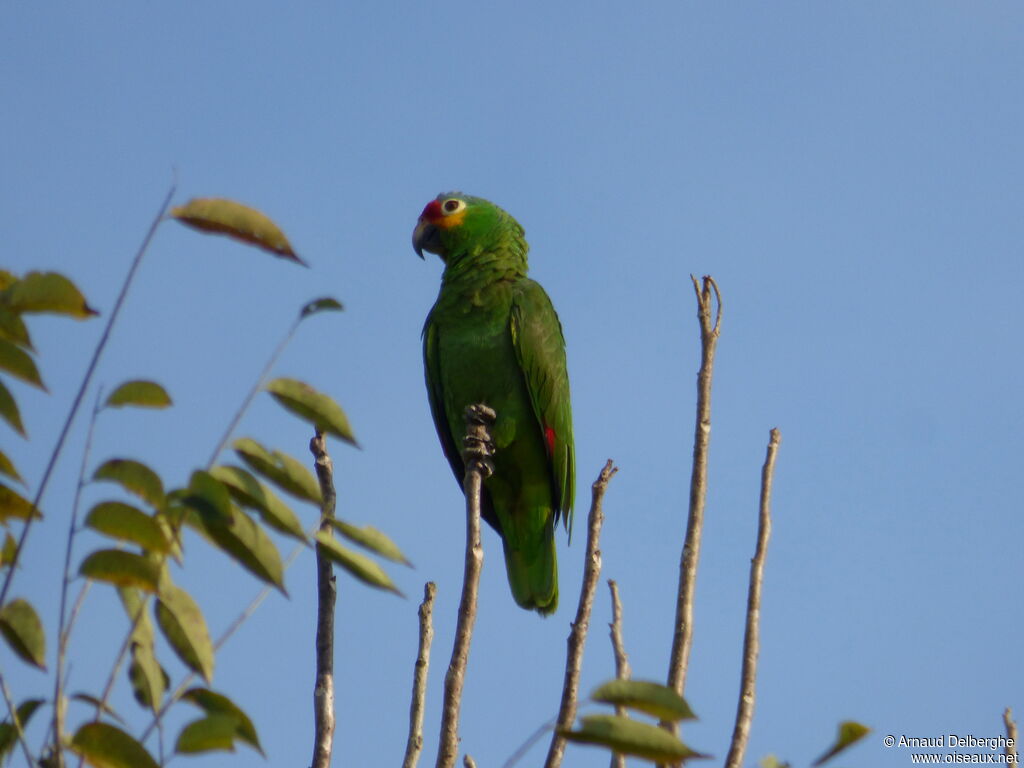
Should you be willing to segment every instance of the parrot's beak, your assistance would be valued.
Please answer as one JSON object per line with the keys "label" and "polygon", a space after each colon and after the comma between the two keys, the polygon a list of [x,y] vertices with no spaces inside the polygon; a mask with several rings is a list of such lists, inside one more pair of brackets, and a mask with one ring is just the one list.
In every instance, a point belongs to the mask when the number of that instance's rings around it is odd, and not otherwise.
{"label": "parrot's beak", "polygon": [[423,254],[424,250],[435,252],[438,246],[437,237],[437,228],[424,218],[420,218],[416,226],[412,235],[412,244],[414,249],[421,259],[425,258]]}

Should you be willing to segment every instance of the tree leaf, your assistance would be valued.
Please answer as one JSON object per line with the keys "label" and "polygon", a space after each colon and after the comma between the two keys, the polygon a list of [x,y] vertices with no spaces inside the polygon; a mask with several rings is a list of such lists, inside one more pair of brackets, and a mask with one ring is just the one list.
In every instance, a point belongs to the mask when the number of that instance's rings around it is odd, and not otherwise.
{"label": "tree leaf", "polygon": [[71,740],[70,748],[85,759],[93,768],[159,768],[157,763],[140,743],[116,726],[101,722],[90,722],[80,727]]}
{"label": "tree leaf", "polygon": [[119,722],[124,723],[124,719],[117,713],[109,703],[104,703],[97,697],[84,692],[78,692],[69,696],[73,700],[80,701],[93,707],[101,711]]}
{"label": "tree leaf", "polygon": [[165,496],[162,481],[157,473],[141,462],[129,459],[110,459],[97,468],[91,478],[95,481],[106,480],[120,484],[125,490],[139,497],[157,509],[161,508],[165,502]]}
{"label": "tree leaf", "polygon": [[105,407],[119,407],[132,406],[160,409],[172,406],[172,400],[164,388],[158,383],[146,380],[131,380],[122,384],[113,391],[104,403]]}
{"label": "tree leaf", "polygon": [[288,378],[277,378],[267,384],[265,388],[283,407],[321,430],[355,446],[358,445],[344,411],[332,398],[315,390],[304,382]]}
{"label": "tree leaf", "polygon": [[0,380],[0,416],[17,432],[23,437],[27,436],[22,422],[17,404],[7,387]]}
{"label": "tree leaf", "polygon": [[24,485],[24,481],[11,460],[2,452],[0,452],[0,474],[3,474],[14,480],[15,480]]}
{"label": "tree leaf", "polygon": [[295,253],[281,229],[268,216],[253,208],[224,198],[194,198],[185,205],[171,209],[170,216],[199,231],[226,235],[302,265],[307,266]]}
{"label": "tree leaf", "polygon": [[0,338],[8,340],[21,347],[31,350],[33,348],[28,330],[21,315],[9,309],[0,304]]}
{"label": "tree leaf", "polygon": [[316,536],[318,551],[322,552],[327,558],[338,565],[361,581],[371,586],[387,590],[404,597],[387,574],[376,562],[361,554],[343,547],[326,532],[317,530]]}
{"label": "tree leaf", "polygon": [[10,532],[5,532],[4,541],[2,547],[0,547],[0,570],[13,563],[17,548],[17,544]]}
{"label": "tree leaf", "polygon": [[685,719],[697,718],[687,703],[675,690],[659,683],[624,679],[610,681],[601,685],[591,693],[590,698],[594,700],[641,711],[663,720],[674,722]]}
{"label": "tree leaf", "polygon": [[359,527],[335,518],[330,518],[328,521],[333,528],[350,541],[391,561],[413,567],[411,563],[389,537],[381,531],[370,525]]}
{"label": "tree leaf", "polygon": [[172,584],[165,583],[155,604],[155,616],[157,623],[171,647],[184,664],[194,671],[202,675],[208,683],[212,680],[214,665],[214,650],[205,620],[199,607],[188,593]]}
{"label": "tree leaf", "polygon": [[33,607],[25,600],[20,598],[9,601],[0,611],[0,632],[11,648],[22,660],[41,669],[46,670],[45,632],[38,615]]}
{"label": "tree leaf", "polygon": [[113,538],[134,543],[149,552],[166,553],[170,551],[172,542],[166,534],[164,529],[157,520],[144,512],[130,505],[115,501],[107,501],[96,504],[90,511],[85,521],[87,527]]}
{"label": "tree leaf", "polygon": [[242,505],[256,510],[266,524],[280,532],[307,543],[301,523],[295,513],[268,488],[243,468],[231,465],[222,465],[212,469],[211,474],[225,485],[233,498]]}
{"label": "tree leaf", "polygon": [[47,391],[46,387],[43,383],[36,365],[30,354],[9,341],[0,338],[0,371],[4,371],[17,378],[42,390]]}
{"label": "tree leaf", "polygon": [[855,721],[844,721],[839,724],[836,740],[823,754],[812,763],[812,767],[820,766],[862,739],[872,730],[868,727]]}
{"label": "tree leaf", "polygon": [[78,319],[86,319],[99,313],[89,307],[84,297],[74,283],[61,274],[52,272],[30,272],[0,292],[0,303],[19,313],[46,313],[66,315]]}
{"label": "tree leaf", "polygon": [[27,699],[15,708],[16,723],[5,719],[0,725],[0,764],[3,764],[5,757],[12,749],[17,742],[19,731],[23,732],[36,710],[46,702],[42,699]]}
{"label": "tree leaf", "polygon": [[181,698],[196,705],[209,715],[225,715],[234,718],[236,723],[235,734],[239,739],[247,743],[262,754],[264,754],[255,728],[248,715],[230,699],[224,695],[208,689],[200,688],[192,688],[184,693]]}
{"label": "tree leaf", "polygon": [[619,754],[643,758],[653,762],[670,763],[682,762],[691,758],[708,757],[690,749],[675,736],[659,727],[627,718],[613,715],[590,715],[581,718],[578,730],[561,730],[560,734],[572,742],[604,746]]}
{"label": "tree leaf", "polygon": [[32,506],[31,502],[4,484],[0,482],[0,524],[4,523],[9,519],[17,519],[26,520],[32,517],[38,518],[42,517],[38,510]]}
{"label": "tree leaf", "polygon": [[342,311],[344,308],[340,302],[332,297],[323,297],[311,301],[304,305],[300,312],[300,319],[304,319],[312,315],[325,311]]}
{"label": "tree leaf", "polygon": [[291,456],[278,451],[270,452],[257,442],[249,438],[242,438],[235,441],[233,448],[240,457],[251,469],[269,480],[283,490],[301,499],[319,506],[321,502],[320,488],[318,483],[306,466]]}
{"label": "tree leaf", "polygon": [[230,506],[230,520],[204,519],[202,515],[196,515],[188,521],[195,526],[214,544],[261,580],[277,587],[283,594],[287,595],[283,581],[283,567],[279,552],[267,534],[247,515],[239,508]]}
{"label": "tree leaf", "polygon": [[205,522],[217,522],[225,524],[230,524],[232,518],[231,501],[228,489],[224,484],[210,473],[202,470],[192,472],[187,493],[182,499],[183,503],[197,511]]}
{"label": "tree leaf", "polygon": [[160,569],[158,565],[146,557],[122,550],[112,549],[102,549],[91,553],[83,561],[78,572],[84,577],[124,587],[136,587],[148,592],[156,592],[160,581]]}
{"label": "tree leaf", "polygon": [[133,587],[118,587],[118,593],[128,618],[133,627],[131,638],[133,642],[149,647],[153,647],[155,640],[155,634],[148,614],[145,610],[146,602],[139,590]]}
{"label": "tree leaf", "polygon": [[161,706],[166,690],[170,683],[169,677],[166,672],[156,659],[153,645],[133,641],[132,648],[132,659],[128,671],[129,680],[132,686],[135,699],[142,707],[152,710],[155,714]]}
{"label": "tree leaf", "polygon": [[193,721],[185,726],[179,734],[175,747],[175,752],[182,754],[195,754],[218,750],[234,752],[234,740],[237,722],[233,716],[221,714],[213,714]]}

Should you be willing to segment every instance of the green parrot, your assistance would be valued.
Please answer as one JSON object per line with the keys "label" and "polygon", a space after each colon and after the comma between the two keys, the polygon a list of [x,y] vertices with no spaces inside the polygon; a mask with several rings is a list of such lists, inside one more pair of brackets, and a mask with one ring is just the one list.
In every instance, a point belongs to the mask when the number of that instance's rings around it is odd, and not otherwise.
{"label": "green parrot", "polygon": [[461,488],[464,472],[461,450],[465,428],[463,417],[466,406],[482,402],[495,410],[498,417],[492,429],[495,472],[483,482],[481,517],[499,533],[503,541],[507,573],[513,597],[520,606],[547,616],[558,608],[558,584],[554,529],[560,515],[570,531],[575,484],[574,442],[564,340],[559,319],[543,287],[527,277],[527,245],[521,225],[505,211],[486,200],[457,193],[442,194],[425,206],[413,233],[413,246],[422,259],[423,249],[439,255],[445,264],[440,291],[423,329],[425,376],[432,416],[445,454]]}

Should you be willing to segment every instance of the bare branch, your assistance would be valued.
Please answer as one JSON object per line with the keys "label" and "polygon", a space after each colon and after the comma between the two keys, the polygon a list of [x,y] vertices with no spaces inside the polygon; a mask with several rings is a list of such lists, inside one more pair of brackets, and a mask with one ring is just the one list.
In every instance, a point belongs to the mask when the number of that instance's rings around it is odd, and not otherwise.
{"label": "bare branch", "polygon": [[559,768],[563,758],[566,742],[559,730],[571,728],[576,714],[578,690],[584,647],[601,566],[601,553],[598,548],[603,516],[602,502],[608,483],[618,470],[609,458],[592,487],[592,501],[588,519],[588,532],[583,579],[577,612],[567,640],[567,661],[560,708],[555,729],[544,768]]}
{"label": "bare branch", "polygon": [[423,746],[423,727],[426,689],[431,645],[433,637],[432,615],[433,605],[436,593],[436,583],[427,581],[424,590],[424,598],[419,608],[419,641],[417,658],[415,664],[412,699],[410,709],[410,726],[405,755],[402,768],[415,768]]}
{"label": "bare branch", "polygon": [[[312,768],[330,768],[335,724],[334,701],[334,676],[333,669],[335,604],[337,588],[332,564],[317,547],[317,564],[318,604],[315,646],[316,658],[316,672],[313,696],[315,736],[313,750]],[[333,463],[327,452],[325,434],[317,428],[315,436],[310,440],[310,450],[315,458],[315,467],[322,495],[320,531],[330,537],[332,529],[329,520],[335,516],[336,496],[333,479]]]}
{"label": "bare branch", "polygon": [[465,467],[464,486],[467,514],[467,535],[462,595],[460,601],[455,639],[450,664],[445,678],[442,720],[436,768],[453,768],[458,752],[458,728],[462,695],[473,627],[475,622],[479,581],[483,558],[480,534],[480,498],[483,478],[493,473],[493,447],[489,430],[496,417],[495,411],[485,406],[479,404],[469,406],[465,413],[467,428],[464,444],[463,456]]}
{"label": "bare branch", "polygon": [[[612,611],[612,621],[609,625],[610,629],[610,635],[615,661],[617,679],[629,679],[631,675],[631,667],[624,646],[622,634],[622,619],[621,604],[617,584],[614,580],[608,579],[608,585],[611,593]],[[625,755],[613,752],[609,768],[625,768]],[[617,715],[623,716],[627,715],[624,706],[618,705],[615,709]]]}
{"label": "bare branch", "polygon": [[[691,275],[697,298],[702,348],[701,364],[698,377],[696,418],[687,526],[680,561],[680,574],[673,639],[668,676],[668,685],[683,695],[693,633],[693,605],[702,531],[707,484],[707,468],[711,423],[711,391],[714,356],[720,332],[722,304],[718,286],[710,276],[704,276],[702,285]],[[711,311],[713,291],[717,308],[713,323]],[[675,724],[663,723],[663,727],[674,733],[678,730]]]}
{"label": "bare branch", "polygon": [[1019,741],[1017,724],[1013,718],[1011,709],[1008,707],[1004,710],[1003,717],[1008,742],[1004,748],[1004,753],[1007,759],[1006,764],[1019,764],[1019,758],[1017,746]]}
{"label": "bare branch", "polygon": [[747,745],[754,712],[757,664],[759,652],[759,624],[763,574],[771,528],[770,505],[775,461],[780,439],[779,429],[772,428],[762,471],[757,542],[754,556],[751,561],[740,693],[733,735],[726,763],[726,768],[738,768],[742,765]]}
{"label": "bare branch", "polygon": [[476,768],[475,762],[470,755],[466,754],[464,758],[463,764],[464,768]]}

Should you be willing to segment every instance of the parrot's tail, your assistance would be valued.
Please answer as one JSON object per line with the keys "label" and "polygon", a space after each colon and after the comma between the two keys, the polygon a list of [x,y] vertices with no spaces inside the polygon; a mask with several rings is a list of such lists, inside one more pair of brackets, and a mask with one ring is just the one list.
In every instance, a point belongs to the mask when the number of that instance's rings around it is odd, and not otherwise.
{"label": "parrot's tail", "polygon": [[517,604],[526,610],[536,610],[542,617],[556,612],[558,601],[558,580],[557,557],[555,548],[553,515],[548,515],[548,522],[539,538],[526,542],[513,542],[509,536],[503,537],[506,568],[513,596]]}

